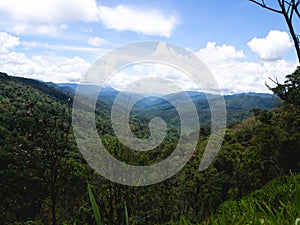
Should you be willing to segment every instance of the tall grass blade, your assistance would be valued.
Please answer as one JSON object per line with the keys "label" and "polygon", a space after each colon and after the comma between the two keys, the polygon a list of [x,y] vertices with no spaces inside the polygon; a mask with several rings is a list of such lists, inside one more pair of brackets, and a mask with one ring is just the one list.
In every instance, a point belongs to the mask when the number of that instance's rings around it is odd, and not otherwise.
{"label": "tall grass blade", "polygon": [[180,219],[180,225],[189,225],[189,223],[185,217],[183,215]]}
{"label": "tall grass blade", "polygon": [[125,204],[125,219],[126,225],[129,225],[129,220],[127,208],[126,201]]}
{"label": "tall grass blade", "polygon": [[297,184],[296,186],[295,199],[295,203],[296,211],[298,215],[299,218],[300,216],[300,185]]}
{"label": "tall grass blade", "polygon": [[101,218],[98,206],[94,197],[93,193],[91,189],[91,186],[88,182],[88,190],[89,196],[91,203],[94,214],[96,221],[97,225],[102,225],[101,220]]}

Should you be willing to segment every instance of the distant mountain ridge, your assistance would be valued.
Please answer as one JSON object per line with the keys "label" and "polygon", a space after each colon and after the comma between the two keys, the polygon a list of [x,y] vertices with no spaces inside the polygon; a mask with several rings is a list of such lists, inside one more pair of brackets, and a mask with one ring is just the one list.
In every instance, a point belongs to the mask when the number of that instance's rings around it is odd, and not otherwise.
{"label": "distant mountain ridge", "polygon": [[[78,84],[76,83],[58,83],[46,82],[47,85],[55,88],[63,92],[65,92],[65,90],[71,90],[74,94],[76,90],[78,86]],[[277,98],[277,96],[273,94],[266,93],[248,92],[244,92],[246,93],[227,94],[223,94],[224,98],[233,98],[239,96],[254,96],[258,97],[267,98],[273,97]],[[192,100],[193,100],[201,98],[206,98],[206,96],[213,96],[213,94],[203,93],[205,92],[191,91],[185,91]],[[93,85],[80,85],[87,88],[82,90],[87,91],[83,94],[88,94],[99,90],[99,86]],[[103,89],[102,87],[102,92],[111,94],[115,95],[115,96],[121,92],[111,87],[104,87]],[[168,96],[168,98],[173,95],[175,98],[178,93],[169,93],[171,94],[161,95],[164,96]]]}
{"label": "distant mountain ridge", "polygon": [[[187,91],[185,92],[173,93],[158,97],[146,96],[139,101],[132,110],[132,115],[142,115],[148,117],[160,116],[168,120],[173,121],[173,123],[178,125],[180,119],[173,119],[178,115],[175,111],[174,107],[165,99],[180,101],[183,93],[187,94],[196,106],[202,124],[208,126],[210,122],[210,111],[209,104],[206,97],[213,99],[216,95],[193,91]],[[248,92],[250,93],[242,93],[223,96],[225,101],[227,112],[227,120],[229,125],[243,120],[252,115],[251,109],[258,108],[268,110],[275,108],[279,102],[279,98],[275,94]],[[99,95],[99,99],[111,107],[115,99],[121,92],[111,87],[104,87]],[[48,84],[60,91],[74,94],[78,84],[72,83],[62,83],[58,84],[48,83]],[[83,85],[81,88],[82,94],[89,95],[99,91],[99,87],[92,85]],[[140,95],[135,93],[125,93],[129,95]]]}
{"label": "distant mountain ridge", "polygon": [[[244,93],[229,95],[224,95],[227,112],[227,123],[228,125],[236,123],[245,119],[252,115],[252,108],[259,108],[265,110],[269,110],[274,108],[278,105],[279,99],[276,95],[250,92],[251,93]],[[183,93],[174,93],[159,97],[148,96],[141,99],[133,108],[130,115],[149,118],[153,118],[155,115],[163,118],[167,121],[176,126],[180,125],[180,119],[176,110],[166,99],[172,100],[173,99],[180,100],[180,95]],[[46,83],[31,79],[19,77],[10,76],[5,73],[0,73],[0,78],[4,80],[13,80],[30,86],[54,98],[59,101],[66,101],[67,96],[72,97],[75,93],[76,89],[78,85],[74,83],[65,83],[57,84],[49,82]],[[194,103],[197,109],[201,124],[204,126],[210,126],[210,109],[205,93],[192,91],[187,91],[186,93]],[[110,87],[103,87],[99,96],[102,103],[106,111],[110,109],[116,97],[121,92]],[[98,86],[87,85],[80,90],[84,92],[80,94],[88,95],[93,93],[100,90]],[[211,98],[215,97],[213,95],[207,94]],[[143,97],[137,94],[133,94],[139,97]],[[125,96],[130,94],[132,93],[125,93]]]}

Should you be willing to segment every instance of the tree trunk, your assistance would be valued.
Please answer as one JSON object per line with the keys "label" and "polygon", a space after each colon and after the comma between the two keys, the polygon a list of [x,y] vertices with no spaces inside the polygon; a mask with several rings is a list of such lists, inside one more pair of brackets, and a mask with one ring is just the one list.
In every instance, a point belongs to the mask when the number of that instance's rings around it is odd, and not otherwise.
{"label": "tree trunk", "polygon": [[51,173],[50,188],[51,207],[52,217],[52,225],[56,225],[57,220],[56,215],[56,195],[55,191],[56,177],[56,168],[52,167],[51,169]]}
{"label": "tree trunk", "polygon": [[299,42],[293,26],[292,21],[292,16],[289,17],[288,13],[285,8],[283,4],[282,6],[280,3],[280,6],[282,10],[284,17],[289,29],[291,36],[293,40],[297,56],[298,60],[299,64],[300,62],[300,51]]}

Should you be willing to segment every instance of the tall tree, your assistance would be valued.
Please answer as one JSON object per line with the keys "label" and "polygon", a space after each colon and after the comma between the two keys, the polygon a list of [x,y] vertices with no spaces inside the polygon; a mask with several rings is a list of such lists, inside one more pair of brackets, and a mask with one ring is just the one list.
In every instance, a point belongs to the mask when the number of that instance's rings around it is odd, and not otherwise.
{"label": "tall tree", "polygon": [[266,83],[266,86],[283,100],[295,106],[299,109],[300,109],[300,66],[298,66],[296,70],[291,74],[286,76],[287,80],[283,83],[285,84],[281,84],[276,80],[272,80],[274,79],[270,78],[277,86],[273,88],[269,86]]}
{"label": "tall tree", "polygon": [[293,40],[295,49],[297,54],[298,60],[300,63],[300,36],[296,34],[295,28],[293,24],[294,16],[294,14],[296,14],[296,18],[300,19],[300,15],[299,10],[298,8],[300,4],[300,0],[288,0],[290,1],[284,0],[277,0],[278,6],[278,8],[271,7],[266,4],[264,0],[257,1],[255,0],[249,0],[249,1],[257,4],[262,7],[266,9],[283,15],[290,32],[291,36]]}
{"label": "tall tree", "polygon": [[65,115],[64,109],[65,110],[64,106],[61,108],[57,107],[52,113],[53,118],[37,108],[32,102],[28,102],[27,105],[28,110],[27,113],[30,117],[34,117],[35,124],[34,125],[37,133],[33,135],[35,140],[35,145],[39,147],[39,151],[41,156],[44,161],[44,167],[43,169],[47,175],[46,176],[51,204],[51,216],[52,214],[51,223],[52,225],[56,225],[58,223],[57,218],[57,211],[58,189],[59,189],[58,182],[60,176],[59,172],[61,168],[62,160],[69,146],[69,142],[71,125],[71,100],[72,99],[68,98],[68,115]]}

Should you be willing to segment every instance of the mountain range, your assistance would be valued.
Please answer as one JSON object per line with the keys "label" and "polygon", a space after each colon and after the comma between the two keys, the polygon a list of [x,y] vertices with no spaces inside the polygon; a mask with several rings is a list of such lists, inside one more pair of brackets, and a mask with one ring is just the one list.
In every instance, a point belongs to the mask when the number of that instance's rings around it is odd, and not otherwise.
{"label": "mountain range", "polygon": [[[123,93],[111,87],[103,87],[98,95],[100,100],[105,103],[106,103],[110,109],[116,97],[121,93],[123,94],[137,97],[142,99],[132,108],[132,115],[141,115],[145,117],[151,117],[158,116],[162,117],[168,121],[172,121],[172,125],[178,125],[180,121],[174,107],[169,103],[175,100],[180,101],[183,96],[187,95],[193,102],[197,108],[200,121],[203,126],[209,126],[210,122],[210,113],[209,102],[207,101],[207,97],[213,99],[214,95],[206,93],[194,91],[189,91],[169,94],[161,96],[142,96],[136,93]],[[252,115],[252,109],[257,108],[265,110],[272,109],[280,104],[279,98],[273,94],[248,92],[250,93],[241,93],[223,96],[225,101],[227,113],[227,124],[230,125],[243,120]],[[57,84],[48,82],[47,85],[70,95],[74,95],[79,84],[73,83],[59,83]],[[81,85],[81,94],[88,95],[99,93],[100,87],[92,85]]]}

